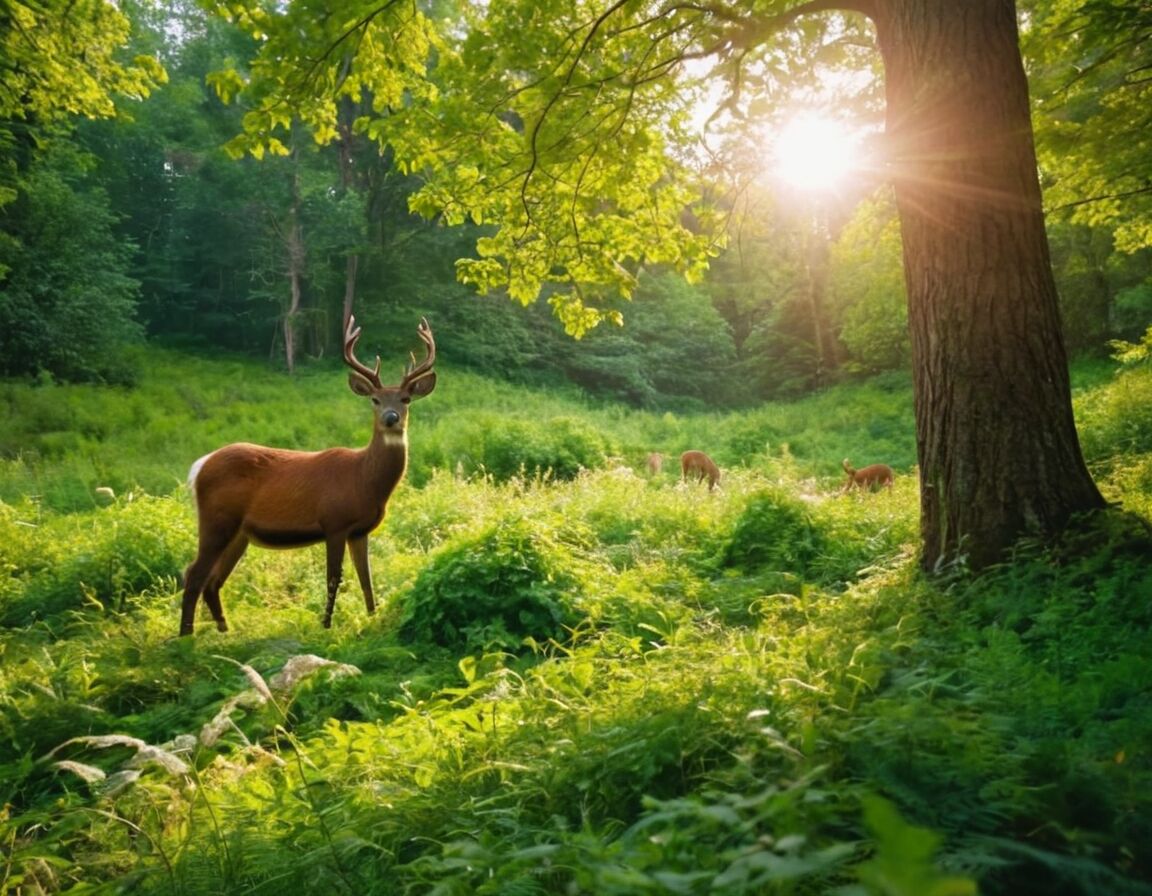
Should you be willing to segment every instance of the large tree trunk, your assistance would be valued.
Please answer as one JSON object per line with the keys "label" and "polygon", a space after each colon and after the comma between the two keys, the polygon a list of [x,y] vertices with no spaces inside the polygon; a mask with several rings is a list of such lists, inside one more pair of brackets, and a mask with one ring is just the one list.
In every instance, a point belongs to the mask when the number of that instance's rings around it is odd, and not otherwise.
{"label": "large tree trunk", "polygon": [[921,486],[923,565],[930,569],[958,559],[977,569],[999,560],[1019,537],[1028,533],[1051,534],[1065,526],[1073,515],[1105,505],[1084,464],[1073,420],[1068,370],[1041,204],[1028,101],[1012,0],[875,0],[870,5],[885,66],[890,161],[903,235],[905,272],[908,290]]}

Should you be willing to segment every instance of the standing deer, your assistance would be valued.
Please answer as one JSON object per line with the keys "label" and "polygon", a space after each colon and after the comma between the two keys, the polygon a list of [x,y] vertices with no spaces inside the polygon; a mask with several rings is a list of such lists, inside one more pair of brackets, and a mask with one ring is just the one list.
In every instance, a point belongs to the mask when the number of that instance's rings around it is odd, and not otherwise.
{"label": "standing deer", "polygon": [[648,472],[652,478],[661,474],[663,462],[663,455],[658,452],[653,452],[648,454],[646,461]]}
{"label": "standing deer", "polygon": [[719,468],[711,458],[702,451],[691,450],[683,453],[681,457],[682,481],[687,481],[690,477],[699,482],[707,478],[709,485],[709,491],[713,490],[720,481],[721,475]]}
{"label": "standing deer", "polygon": [[842,491],[846,492],[855,487],[872,490],[885,486],[892,489],[894,480],[894,472],[887,464],[873,464],[857,470],[852,467],[846,457],[843,462],[843,467],[848,476]]}
{"label": "standing deer", "polygon": [[251,542],[268,548],[292,548],[324,542],[327,550],[327,602],[322,625],[329,628],[341,579],[346,544],[352,557],[369,614],[375,611],[368,559],[368,536],[383,519],[388,501],[407,466],[407,424],[409,403],[432,392],[436,383],[434,338],[426,320],[421,321],[417,333],[426,346],[426,357],[418,365],[413,354],[398,387],[381,385],[379,356],[373,370],[356,359],[354,351],[361,332],[350,316],[344,336],[344,361],[352,371],[348,380],[353,393],[371,399],[374,413],[373,436],[366,449],[336,447],[314,453],[239,443],[227,445],[194,462],[188,480],[194,489],[199,519],[199,544],[197,556],[185,572],[180,635],[193,633],[196,606],[201,593],[220,632],[228,631],[220,599],[220,590]]}

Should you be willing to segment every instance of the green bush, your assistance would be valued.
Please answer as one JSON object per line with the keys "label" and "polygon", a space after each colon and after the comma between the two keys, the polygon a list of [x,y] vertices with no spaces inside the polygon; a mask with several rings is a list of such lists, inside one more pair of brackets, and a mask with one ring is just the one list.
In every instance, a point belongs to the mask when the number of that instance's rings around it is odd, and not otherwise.
{"label": "green bush", "polygon": [[542,424],[524,421],[513,421],[489,434],[483,462],[484,468],[501,480],[521,474],[535,475],[549,473],[555,478],[564,480],[574,478],[581,470],[602,466],[609,451],[608,441],[600,434],[575,418],[559,417]]}
{"label": "green bush", "polygon": [[469,475],[483,472],[502,482],[519,476],[532,477],[546,475],[558,480],[572,480],[581,470],[602,467],[610,454],[616,453],[608,438],[582,420],[569,416],[554,416],[532,420],[493,414],[472,415],[467,421],[454,422],[450,431],[421,443],[425,461]]}
{"label": "green bush", "polygon": [[[129,597],[178,579],[195,550],[192,516],[183,503],[171,498],[141,497],[122,498],[112,506],[89,513],[47,518],[41,523],[27,523],[5,513],[4,528],[25,529],[23,537],[13,540],[12,576],[0,592],[0,626],[21,626],[71,610],[124,603]],[[67,545],[67,550],[49,550],[40,562],[27,562],[36,545],[49,546],[55,544]]]}
{"label": "green bush", "polygon": [[752,496],[737,521],[721,556],[722,566],[749,570],[757,569],[792,572],[803,576],[813,560],[823,549],[823,537],[813,524],[807,509],[798,500],[782,490],[766,489]]}
{"label": "green bush", "polygon": [[574,553],[542,521],[510,520],[496,523],[477,535],[446,545],[433,555],[406,598],[400,633],[402,641],[429,642],[462,651],[499,649],[517,651],[527,637],[542,642],[565,639],[567,631],[579,618],[575,605],[581,590]]}

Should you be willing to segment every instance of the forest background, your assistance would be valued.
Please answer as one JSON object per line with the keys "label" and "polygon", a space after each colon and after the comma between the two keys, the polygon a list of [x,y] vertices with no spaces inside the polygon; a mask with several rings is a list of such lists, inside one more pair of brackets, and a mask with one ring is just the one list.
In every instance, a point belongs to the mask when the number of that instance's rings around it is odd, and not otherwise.
{"label": "forest background", "polygon": [[[127,58],[143,53],[162,62],[168,77],[145,99],[120,102],[120,115],[100,120],[35,118],[4,121],[0,261],[0,371],[7,375],[131,383],[134,364],[119,348],[138,339],[210,352],[242,352],[288,366],[336,356],[350,289],[361,321],[389,349],[400,351],[408,344],[410,321],[424,313],[449,339],[444,357],[460,365],[519,382],[574,384],[591,394],[645,407],[747,407],[765,399],[796,396],[845,378],[908,369],[907,311],[894,206],[874,174],[859,176],[831,192],[803,194],[771,178],[771,141],[730,140],[700,168],[701,188],[714,193],[730,218],[729,243],[695,285],[656,267],[642,277],[632,301],[616,305],[627,326],[599,325],[578,342],[565,335],[545,301],[520,307],[499,294],[480,296],[456,279],[456,260],[470,255],[485,227],[417,216],[408,205],[420,178],[397,171],[390,156],[361,135],[321,146],[301,131],[286,155],[234,158],[225,148],[242,130],[245,107],[221,102],[208,77],[253,56],[254,43],[243,31],[188,4],[142,5],[123,5],[134,26]],[[1110,339],[1139,339],[1152,313],[1142,150],[1147,141],[1140,83],[1124,84],[1139,64],[1137,39],[1117,35],[1128,24],[1119,11],[1073,33],[1058,15],[1037,20],[1052,30],[1025,30],[1039,145],[1049,183],[1049,232],[1068,349],[1075,356],[1108,354]],[[1078,43],[1086,69],[1072,77],[1060,41]],[[801,85],[797,94],[826,105],[839,98]],[[853,111],[856,121],[876,122],[877,111],[865,105]]]}
{"label": "forest background", "polygon": [[[727,241],[689,283],[670,263],[640,271],[631,301],[606,302],[607,319],[575,341],[561,289],[525,305],[498,289],[480,297],[456,276],[491,224],[412,213],[421,180],[353,131],[321,146],[293,120],[281,155],[242,141],[254,107],[220,100],[257,51],[237,5],[135,4],[7,3],[0,6],[0,188],[0,569],[3,891],[145,892],[566,893],[1148,894],[1152,877],[1148,593],[1152,583],[1141,522],[1152,506],[1152,290],[1147,8],[1125,3],[1019,3],[1052,250],[1084,455],[1105,496],[1137,514],[1130,530],[1113,517],[1047,544],[1027,540],[980,578],[916,571],[916,458],[899,230],[888,188],[870,176],[820,195],[783,188],[765,168],[766,139],[733,139],[689,162],[726,220]],[[342,318],[351,303],[371,351],[398,369],[425,315],[437,334],[444,385],[413,411],[413,466],[372,549],[387,608],[370,620],[345,592],[330,632],[314,618],[324,583],[314,551],[247,556],[225,596],[237,632],[173,639],[179,575],[196,547],[193,516],[181,479],[191,457],[235,438],[315,448],[367,438],[337,371]],[[639,476],[646,451],[707,447],[724,467],[723,487],[706,501],[665,474]],[[896,466],[892,493],[839,495],[844,455]],[[837,88],[794,70],[796,96],[817,103],[844,102]],[[26,57],[28,14],[63,12]],[[874,91],[851,89],[856,120],[878,122]],[[843,59],[857,50],[832,40],[821,47]],[[789,105],[773,93],[766,121]]]}

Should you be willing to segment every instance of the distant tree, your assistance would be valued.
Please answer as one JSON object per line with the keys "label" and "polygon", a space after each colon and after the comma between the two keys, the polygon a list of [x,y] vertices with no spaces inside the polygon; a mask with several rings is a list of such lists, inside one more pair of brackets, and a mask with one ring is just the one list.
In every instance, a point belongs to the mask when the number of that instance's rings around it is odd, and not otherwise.
{"label": "distant tree", "polygon": [[1023,46],[1033,88],[1039,162],[1043,174],[1055,269],[1070,348],[1077,352],[1102,352],[1114,335],[1134,338],[1152,317],[1152,305],[1139,297],[1152,290],[1149,261],[1152,256],[1152,183],[1147,175],[1152,158],[1152,13],[1148,3],[1120,3],[1097,0],[1021,0],[1024,15]]}
{"label": "distant tree", "polygon": [[12,376],[48,375],[58,380],[127,382],[133,374],[120,349],[140,335],[134,316],[138,283],[127,274],[133,248],[115,233],[115,219],[101,190],[85,184],[77,155],[60,143],[53,152],[40,155],[31,168],[17,179],[17,198],[0,209],[0,228],[8,237],[0,243],[0,264],[8,273],[0,285],[0,374]]}
{"label": "distant tree", "polygon": [[1092,226],[1053,221],[1048,228],[1052,249],[1054,270],[1060,296],[1061,315],[1069,351],[1074,354],[1105,351],[1113,330],[1112,306],[1121,283],[1113,275],[1113,263],[1120,255],[1115,251],[1112,229],[1102,225]]}
{"label": "distant tree", "polygon": [[623,310],[623,326],[604,325],[588,333],[576,347],[570,346],[562,355],[563,368],[568,377],[593,393],[633,404],[654,407],[725,407],[745,397],[733,383],[736,355],[728,328],[704,289],[686,283],[683,278],[666,272],[643,275],[638,282],[632,302]]}
{"label": "distant tree", "polygon": [[[788,398],[818,386],[822,375],[821,341],[828,334],[827,319],[817,315],[824,305],[812,299],[825,297],[812,288],[825,282],[812,276],[827,273],[823,268],[814,272],[812,262],[821,260],[813,251],[826,232],[812,216],[786,210],[765,187],[754,182],[740,183],[720,202],[728,211],[727,243],[712,262],[703,282],[712,296],[715,307],[728,324],[737,353],[735,373],[747,400]],[[717,177],[736,182],[750,169],[763,167],[762,158],[728,158],[726,169]]]}
{"label": "distant tree", "polygon": [[891,197],[862,204],[851,221],[843,228],[831,251],[831,293],[839,323],[839,337],[847,349],[848,367],[869,373],[908,368],[910,360],[907,300],[902,266],[899,225]]}
{"label": "distant tree", "polygon": [[106,195],[86,176],[91,160],[72,148],[72,127],[78,118],[107,118],[116,114],[116,102],[140,100],[165,79],[164,70],[155,58],[142,53],[127,59],[130,23],[118,5],[108,0],[3,0],[0,4],[0,372],[9,375],[46,374],[63,380],[124,379],[131,373],[118,348],[139,334],[133,317],[138,285],[128,274],[131,247],[119,241]]}

